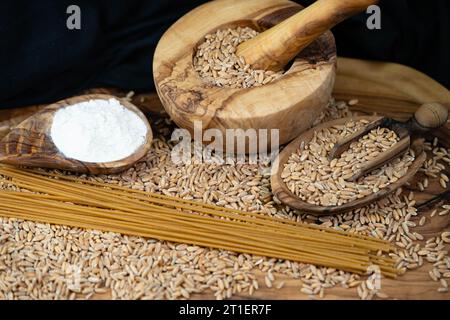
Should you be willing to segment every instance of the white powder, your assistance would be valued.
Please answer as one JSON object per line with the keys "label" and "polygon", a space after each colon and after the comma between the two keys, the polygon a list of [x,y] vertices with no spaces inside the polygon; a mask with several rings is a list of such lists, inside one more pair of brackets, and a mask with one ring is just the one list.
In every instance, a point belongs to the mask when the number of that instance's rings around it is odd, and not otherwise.
{"label": "white powder", "polygon": [[135,152],[140,146],[144,144],[147,132],[147,128],[144,122],[138,115],[122,106],[118,100],[114,99],[104,100],[97,99],[83,102],[68,106],[59,110],[55,113],[51,129],[51,136],[56,147],[67,157],[86,162],[109,162],[123,159]]}

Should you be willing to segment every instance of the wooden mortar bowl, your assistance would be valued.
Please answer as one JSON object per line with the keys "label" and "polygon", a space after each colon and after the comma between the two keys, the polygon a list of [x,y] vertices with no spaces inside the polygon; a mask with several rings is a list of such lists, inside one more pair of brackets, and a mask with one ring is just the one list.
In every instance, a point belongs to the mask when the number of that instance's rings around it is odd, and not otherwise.
{"label": "wooden mortar bowl", "polygon": [[[151,146],[152,138],[152,130],[144,114],[135,106],[126,100],[111,95],[99,94],[90,94],[88,95],[76,96],[68,99],[62,100],[52,104],[26,119],[17,126],[11,130],[9,134],[0,141],[0,163],[22,166],[52,168],[82,173],[99,174],[107,174],[120,172],[130,167],[147,154]],[[53,116],[58,109],[81,102],[94,99],[110,99],[113,98],[118,100],[122,106],[136,113],[144,122],[147,128],[147,133],[146,142],[142,145],[131,155],[123,159],[110,162],[101,162],[97,163],[87,162],[65,157],[58,149],[53,142],[51,136],[51,131]]]}
{"label": "wooden mortar bowl", "polygon": [[336,49],[333,35],[329,31],[318,38],[297,56],[283,76],[276,80],[263,86],[244,89],[218,87],[205,83],[194,69],[193,59],[197,46],[204,41],[204,36],[217,30],[230,27],[247,26],[262,32],[301,10],[301,6],[293,2],[285,0],[220,0],[207,3],[189,12],[169,28],[160,40],[156,49],[153,62],[154,81],[159,96],[165,109],[177,125],[188,130],[193,134],[194,121],[201,121],[203,130],[210,128],[217,128],[222,132],[225,141],[225,130],[229,128],[256,129],[280,129],[280,145],[288,142],[310,127],[319,114],[328,104],[334,83],[336,64]]}
{"label": "wooden mortar bowl", "polygon": [[328,215],[340,213],[356,209],[369,204],[382,198],[393,192],[411,179],[422,165],[426,159],[426,154],[423,147],[423,140],[417,139],[411,143],[411,148],[415,154],[415,159],[408,169],[407,173],[395,182],[381,189],[377,192],[356,200],[344,204],[339,206],[321,206],[308,203],[302,200],[290,191],[281,177],[284,167],[292,153],[296,152],[300,146],[301,142],[308,143],[313,137],[315,132],[327,127],[343,124],[351,120],[357,121],[363,119],[373,121],[380,118],[377,116],[357,116],[355,117],[350,117],[329,121],[314,127],[301,135],[294,140],[282,150],[274,162],[272,169],[271,182],[271,187],[273,195],[277,197],[282,203],[302,212],[306,212],[318,215]]}

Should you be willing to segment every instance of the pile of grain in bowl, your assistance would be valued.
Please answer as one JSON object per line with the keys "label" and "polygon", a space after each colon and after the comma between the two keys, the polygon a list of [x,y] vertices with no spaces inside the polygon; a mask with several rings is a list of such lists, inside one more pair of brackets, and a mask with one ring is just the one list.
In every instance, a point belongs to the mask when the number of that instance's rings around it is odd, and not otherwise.
{"label": "pile of grain in bowl", "polygon": [[214,33],[205,36],[205,41],[201,44],[198,47],[193,60],[194,67],[204,81],[212,85],[223,87],[240,88],[247,88],[264,85],[276,79],[281,76],[283,72],[277,72],[261,70],[254,70],[247,64],[243,58],[236,55],[236,49],[239,44],[258,35],[258,32],[248,27],[238,27],[235,29],[218,30]]}
{"label": "pile of grain in bowl", "polygon": [[369,161],[374,159],[397,143],[399,139],[395,132],[386,128],[378,128],[374,129],[350,145],[349,149],[336,158],[329,160],[328,154],[337,142],[362,128],[369,121],[365,120],[351,121],[343,125],[337,125],[316,131],[311,141],[302,144],[296,153],[291,155],[282,172],[281,177],[291,192],[304,201],[314,205],[329,206],[341,205],[364,197],[377,192],[405,175],[414,158],[413,150],[353,182],[346,180],[353,176],[356,170]]}

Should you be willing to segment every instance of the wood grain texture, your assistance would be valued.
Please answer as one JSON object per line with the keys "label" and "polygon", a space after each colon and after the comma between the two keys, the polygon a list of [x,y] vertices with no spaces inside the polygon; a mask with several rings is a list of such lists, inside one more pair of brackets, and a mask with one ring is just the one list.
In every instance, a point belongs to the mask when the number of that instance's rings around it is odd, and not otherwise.
{"label": "wood grain texture", "polygon": [[[450,107],[450,92],[437,82],[422,73],[408,67],[392,63],[385,63],[343,58],[338,58],[338,65],[336,82],[333,94],[337,100],[350,100],[354,98],[359,99],[359,104],[352,106],[352,110],[369,115],[375,112],[398,120],[405,121],[414,113],[418,105],[431,101],[436,101]],[[390,299],[435,299],[450,300],[450,293],[437,293],[439,284],[431,280],[428,275],[431,265],[426,263],[422,268],[411,271],[396,279],[383,279],[381,291],[387,294]],[[417,187],[416,181],[423,181],[424,174],[419,172],[411,182],[404,187],[406,194],[413,190],[420,214],[412,219],[417,222],[423,215],[429,217],[431,211],[444,203],[450,203],[450,192],[441,188],[437,180],[430,180],[430,185],[426,190],[421,192]],[[311,299],[300,291],[302,281],[279,275],[275,275],[277,279],[275,285],[280,281],[285,281],[285,286],[281,289],[268,288],[263,285],[252,296],[241,294],[232,297],[236,299]],[[425,237],[424,241],[450,229],[450,215],[444,216],[435,216],[431,221],[428,217],[425,226],[413,228]],[[334,287],[326,291],[325,299],[358,299],[356,289],[350,288]],[[159,103],[155,98],[155,93],[141,94],[138,100],[142,98],[142,110],[149,110],[153,112],[161,112]],[[450,127],[447,123],[443,128],[433,131],[428,137],[437,136],[445,147],[450,148]],[[214,299],[213,293],[208,291],[201,294],[193,295],[192,299]],[[108,293],[94,295],[93,299],[110,299],[112,294]],[[0,121],[8,121],[9,117],[0,111]],[[264,274],[258,272],[258,279],[260,283],[264,283]],[[16,115],[21,113],[23,108],[13,110]],[[450,176],[450,170],[447,165],[445,173]],[[132,100],[137,106],[137,101]]]}
{"label": "wood grain texture", "polygon": [[280,129],[280,143],[286,143],[311,126],[312,122],[328,103],[335,77],[336,50],[333,36],[330,32],[326,32],[295,58],[292,65],[281,78],[263,86],[243,89],[224,88],[210,85],[202,80],[193,67],[193,55],[196,48],[203,40],[205,35],[225,27],[248,26],[261,30],[272,26],[302,9],[298,4],[285,0],[220,0],[207,3],[195,9],[180,19],[168,29],[159,42],[155,52],[153,64],[155,85],[160,98],[168,114],[181,127],[187,129],[193,134],[194,121],[201,121],[203,129],[216,128],[225,133],[226,128],[259,129]]}
{"label": "wood grain texture", "polygon": [[[48,106],[26,119],[10,131],[0,142],[0,162],[18,166],[24,166],[54,168],[82,173],[103,174],[120,172],[130,167],[137,161],[147,154],[150,148],[152,139],[152,131],[146,118],[139,109],[129,102],[110,95],[98,94],[93,94],[74,97],[57,102]],[[134,112],[143,120],[147,127],[147,135],[145,144],[138,148],[135,153],[121,160],[109,162],[97,163],[85,162],[65,157],[57,148],[54,144],[51,137],[51,129],[53,117],[56,111],[67,106],[77,103],[93,99],[109,99],[112,98],[117,98],[124,107]]]}
{"label": "wood grain texture", "polygon": [[33,106],[11,109],[6,109],[0,110],[0,140],[8,134],[12,128],[16,126],[33,114],[41,110],[48,105],[33,105]]}
{"label": "wood grain texture", "polygon": [[[354,111],[362,114],[371,115],[375,112],[395,119],[405,121],[415,112],[418,105],[431,101],[439,102],[450,108],[450,92],[437,82],[420,72],[408,67],[397,64],[376,62],[345,58],[338,58],[337,78],[333,94],[337,100],[344,100],[348,101],[355,98],[359,99],[359,103],[351,107]],[[389,299],[405,299],[450,300],[450,293],[440,293],[436,291],[440,285],[430,279],[428,272],[433,266],[427,263],[416,270],[409,271],[396,279],[382,279],[381,286],[381,291],[389,296]],[[450,202],[450,192],[441,188],[437,180],[431,180],[428,188],[424,192],[418,189],[416,182],[424,179],[424,173],[418,173],[408,185],[404,186],[406,195],[413,190],[420,214],[412,219],[416,223],[424,216],[429,217],[433,209]],[[263,286],[251,296],[244,294],[233,296],[237,299],[286,299],[307,300],[312,298],[300,291],[302,281],[283,276],[278,276],[274,286],[280,281],[285,281],[284,287],[279,290]],[[450,231],[450,215],[436,216],[432,219],[427,218],[427,223],[423,227],[419,226],[413,229],[423,235],[424,239],[421,243],[446,231]],[[326,290],[325,299],[359,299],[355,288],[349,288],[336,287]],[[436,135],[443,146],[450,149],[450,126],[448,122],[444,127],[433,131],[428,136],[428,140]],[[192,299],[214,299],[213,293],[208,292],[203,294],[195,295]],[[260,273],[258,277],[259,282],[264,284],[264,274]],[[450,169],[448,164],[444,173],[450,176]],[[450,251],[450,244],[446,247]],[[98,296],[104,298],[109,296]]]}
{"label": "wood grain texture", "polygon": [[426,131],[430,129],[435,129],[440,127],[446,123],[448,119],[448,109],[441,104],[437,103],[428,103],[421,106],[415,113],[411,120],[411,125],[415,125],[411,129],[417,128],[421,131]]}
{"label": "wood grain texture", "polygon": [[[418,71],[406,66],[394,63],[388,63],[345,58],[338,58],[338,75],[332,95],[338,100],[358,99],[359,103],[351,108],[355,111],[370,114],[377,113],[401,121],[407,121],[420,105],[431,102],[437,102],[450,109],[450,91],[433,79]],[[433,135],[446,145],[450,145],[450,123],[448,122],[443,126],[432,131],[426,136]]]}
{"label": "wood grain texture", "polygon": [[[366,115],[371,115],[375,112],[395,119],[405,121],[415,112],[418,105],[431,101],[438,101],[450,108],[450,92],[434,80],[415,70],[408,67],[392,63],[383,63],[344,58],[338,58],[337,79],[333,94],[337,100],[348,100],[359,98],[359,104],[352,106],[352,110]],[[433,265],[427,263],[416,270],[409,271],[396,279],[382,279],[381,286],[381,291],[389,296],[389,299],[405,299],[450,300],[450,293],[442,293],[436,292],[440,284],[431,280],[428,273]],[[450,192],[441,188],[437,180],[430,180],[430,186],[424,191],[419,191],[416,182],[423,180],[424,174],[419,172],[409,184],[404,186],[406,195],[413,190],[419,211],[419,215],[411,219],[416,223],[424,216],[429,217],[433,209],[450,202]],[[274,286],[281,281],[285,282],[284,287],[279,290],[262,285],[252,296],[245,294],[234,295],[232,299],[262,299],[307,300],[312,298],[300,291],[302,281],[277,274]],[[446,231],[450,230],[450,215],[436,216],[432,219],[427,218],[427,223],[423,227],[419,226],[413,229],[423,235],[424,239],[421,243]],[[334,287],[326,290],[325,299],[359,299],[355,288]],[[437,136],[443,146],[450,148],[450,127],[447,123],[444,127],[433,131],[427,137]],[[192,295],[192,299],[215,299],[213,293],[208,291],[201,294]],[[93,299],[111,299],[110,293],[94,295]],[[258,271],[257,277],[260,284],[264,283],[264,274]],[[447,165],[445,173],[450,176],[450,169]]]}
{"label": "wood grain texture", "polygon": [[271,185],[272,193],[283,203],[292,208],[318,215],[327,215],[340,213],[355,209],[369,204],[393,192],[411,179],[422,165],[426,158],[423,148],[423,141],[417,140],[416,143],[412,143],[411,146],[417,156],[409,168],[407,173],[395,182],[380,190],[363,198],[337,206],[324,206],[314,205],[302,200],[290,191],[281,177],[284,166],[287,162],[292,153],[297,151],[302,142],[307,143],[313,138],[315,132],[331,126],[340,125],[344,124],[350,121],[358,121],[362,119],[366,119],[370,121],[375,121],[380,118],[377,116],[361,116],[359,117],[351,117],[334,120],[318,125],[302,134],[286,146],[280,153],[274,163],[271,178]]}
{"label": "wood grain texture", "polygon": [[318,0],[303,10],[260,34],[254,38],[240,44],[237,49],[237,55],[243,57],[247,63],[255,69],[278,71],[282,70],[296,55],[304,49],[316,39],[337,24],[351,16],[367,9],[367,7],[378,2],[377,0]]}

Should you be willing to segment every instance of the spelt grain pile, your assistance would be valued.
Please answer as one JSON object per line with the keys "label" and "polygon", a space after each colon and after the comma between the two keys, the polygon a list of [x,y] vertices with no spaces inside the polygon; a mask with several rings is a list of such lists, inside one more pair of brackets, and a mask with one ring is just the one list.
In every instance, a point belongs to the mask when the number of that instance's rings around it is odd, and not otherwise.
{"label": "spelt grain pile", "polygon": [[204,81],[210,84],[222,87],[241,88],[247,88],[266,84],[276,79],[282,75],[282,72],[277,72],[261,70],[254,70],[247,64],[243,58],[236,55],[236,49],[239,44],[254,37],[260,33],[248,27],[239,27],[234,29],[217,30],[215,33],[206,35],[203,43],[199,45],[195,54],[193,61],[194,67]]}
{"label": "spelt grain pile", "polygon": [[377,192],[405,175],[409,167],[414,160],[414,156],[411,151],[405,155],[362,177],[354,182],[348,181],[361,166],[368,161],[372,160],[396,144],[399,139],[395,132],[386,128],[379,128],[375,129],[351,144],[349,148],[339,157],[329,160],[328,156],[334,144],[362,128],[369,121],[361,120],[356,122],[351,121],[343,125],[337,125],[317,131],[309,142],[301,145],[297,152],[292,154],[283,169],[281,176],[290,191],[306,202],[317,205],[328,206],[341,205],[364,197]]}
{"label": "spelt grain pile", "polygon": [[[341,286],[357,292],[362,299],[387,298],[381,281],[381,291],[375,287],[376,277],[363,277],[334,269],[225,251],[128,236],[113,233],[79,229],[0,217],[0,299],[83,299],[110,291],[113,299],[187,299],[194,294],[211,290],[218,300],[241,294],[251,295],[261,287],[283,288],[286,277],[302,280],[298,290],[314,298],[325,297],[328,288]],[[448,231],[422,242],[423,236],[415,230],[419,219],[425,216],[418,213],[413,194],[397,193],[372,205],[342,215],[317,218],[306,214],[298,214],[286,207],[281,207],[278,200],[271,195],[268,171],[264,165],[236,165],[196,164],[186,167],[174,165],[170,159],[170,151],[173,143],[168,141],[173,127],[168,119],[163,118],[152,124],[156,132],[152,150],[143,161],[122,174],[86,178],[118,184],[132,188],[147,190],[220,205],[254,211],[258,210],[282,218],[322,225],[349,232],[355,232],[389,240],[399,246],[399,251],[392,254],[397,261],[397,267],[404,272],[426,263],[431,263],[430,281],[436,283],[436,289],[443,293],[448,291],[447,280],[450,276],[450,260],[446,249],[449,241]],[[320,117],[323,121],[350,114],[346,104],[331,102],[329,109]],[[425,225],[433,219],[442,219],[448,212],[448,204],[444,204],[424,220]],[[433,156],[435,164],[446,164],[450,159],[450,150],[443,150],[436,160]],[[0,183],[0,189],[13,187]],[[430,184],[435,183],[436,178],[429,177]],[[264,272],[263,280],[258,276]]]}

